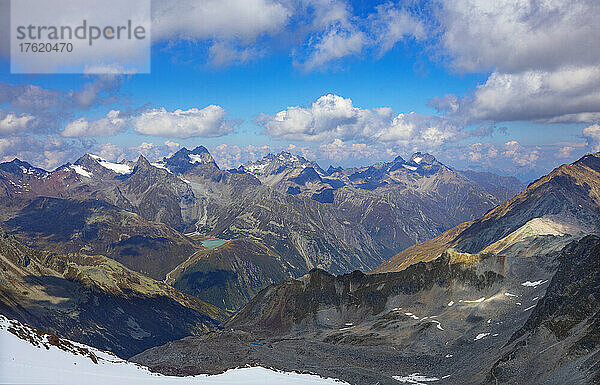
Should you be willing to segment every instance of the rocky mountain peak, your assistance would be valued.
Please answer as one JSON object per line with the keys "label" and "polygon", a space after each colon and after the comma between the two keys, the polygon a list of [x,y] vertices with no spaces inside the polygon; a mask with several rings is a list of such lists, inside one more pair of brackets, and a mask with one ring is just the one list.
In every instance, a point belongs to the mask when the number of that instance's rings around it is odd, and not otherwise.
{"label": "rocky mountain peak", "polygon": [[331,175],[338,172],[342,172],[343,170],[344,169],[340,166],[338,167],[334,167],[331,165],[327,168],[326,175]]}
{"label": "rocky mountain peak", "polygon": [[416,152],[411,156],[410,161],[411,162],[419,165],[432,164],[439,163],[433,155],[426,153]]}
{"label": "rocky mountain peak", "polygon": [[140,155],[137,160],[135,164],[135,169],[138,170],[146,170],[151,168],[152,167],[149,161],[142,155]]}
{"label": "rocky mountain peak", "polygon": [[321,182],[322,180],[320,176],[317,172],[312,166],[308,166],[303,169],[296,177],[290,179],[290,181],[297,183],[299,185],[304,185],[309,182]]}
{"label": "rocky mountain peak", "polygon": [[600,173],[600,152],[599,152],[592,154],[588,154],[579,159],[578,161],[574,162],[574,164],[577,164],[585,166],[595,171],[599,171]]}
{"label": "rocky mountain peak", "polygon": [[406,163],[406,161],[400,156],[396,156],[398,157],[394,158],[393,163]]}
{"label": "rocky mountain peak", "polygon": [[258,161],[253,162],[249,162],[243,165],[244,169],[253,174],[260,176],[279,174],[293,170],[298,168],[313,167],[316,172],[324,176],[325,173],[316,162],[308,160],[301,156],[285,151],[275,154],[270,153]]}
{"label": "rocky mountain peak", "polygon": [[203,146],[198,146],[192,150],[190,150],[184,147],[168,157],[164,157],[158,164],[162,167],[176,174],[183,174],[189,171],[199,165],[212,165],[216,166],[214,159],[208,150]]}
{"label": "rocky mountain peak", "polygon": [[0,163],[0,170],[13,174],[19,175],[21,174],[43,176],[47,176],[49,173],[43,169],[35,167],[28,163],[29,162],[22,161],[16,158],[9,162]]}

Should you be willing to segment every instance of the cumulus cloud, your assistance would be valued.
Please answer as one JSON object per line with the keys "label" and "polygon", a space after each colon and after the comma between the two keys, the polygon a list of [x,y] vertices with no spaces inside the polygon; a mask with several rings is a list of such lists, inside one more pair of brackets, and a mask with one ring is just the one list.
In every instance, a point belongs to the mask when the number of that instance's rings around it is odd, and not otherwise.
{"label": "cumulus cloud", "polygon": [[477,86],[472,94],[461,98],[454,95],[447,95],[441,98],[435,98],[430,101],[431,105],[450,114],[465,116],[474,121],[503,121],[532,120],[558,122],[583,122],[597,119],[600,113],[600,66],[588,66],[586,67],[569,67],[551,72],[538,70],[532,70],[514,74],[493,72],[484,84]]}
{"label": "cumulus cloud", "polygon": [[450,146],[444,152],[442,156],[454,165],[462,165],[460,167],[493,170],[503,170],[514,175],[526,173],[528,176],[535,175],[541,175],[556,166],[556,155],[558,148],[554,145],[543,147],[532,145],[524,145],[516,141],[512,140],[501,144],[487,143],[478,142],[469,144],[458,144]]}
{"label": "cumulus cloud", "polygon": [[82,84],[80,88],[66,91],[43,88],[39,86],[28,84],[12,84],[0,81],[0,106],[7,110],[11,110],[13,114],[21,116],[31,116],[35,118],[27,126],[27,132],[42,134],[52,133],[59,129],[65,120],[72,119],[73,115],[83,110],[87,110],[117,101],[117,94],[121,87],[122,77],[114,76],[98,76]]}
{"label": "cumulus cloud", "polygon": [[594,124],[584,128],[582,134],[586,138],[588,146],[590,147],[592,151],[596,152],[600,151],[600,124]]}
{"label": "cumulus cloud", "polygon": [[313,12],[314,18],[308,33],[308,42],[300,54],[296,53],[296,63],[300,65],[306,70],[312,70],[323,66],[328,63],[350,56],[359,56],[367,50],[381,56],[399,42],[412,37],[418,39],[424,38],[426,34],[424,25],[420,20],[405,9],[391,3],[382,4],[376,7],[374,12],[362,18],[353,14],[350,6],[347,2],[334,0],[305,0],[305,7]]}
{"label": "cumulus cloud", "polygon": [[168,111],[164,108],[159,108],[148,110],[132,118],[132,123],[135,131],[141,134],[158,136],[179,138],[202,137],[218,137],[233,132],[235,124],[235,122],[225,119],[227,113],[222,107],[214,105],[210,105],[202,109],[194,108],[186,110],[178,109],[172,112]]}
{"label": "cumulus cloud", "polygon": [[217,163],[222,168],[235,168],[244,163],[257,160],[262,158],[269,153],[276,153],[282,151],[284,148],[275,146],[265,145],[260,146],[254,145],[241,146],[233,144],[227,144],[223,143],[210,149],[211,154]]}
{"label": "cumulus cloud", "polygon": [[536,161],[539,159],[539,150],[535,149],[527,151],[519,142],[515,141],[509,141],[504,144],[504,148],[502,154],[505,157],[511,160],[518,165],[523,166],[535,166]]}
{"label": "cumulus cloud", "polygon": [[24,114],[6,113],[0,111],[0,135],[5,135],[18,133],[22,133],[28,131],[31,126],[35,123],[36,119],[35,117],[29,114],[23,113]]}
{"label": "cumulus cloud", "polygon": [[329,94],[319,98],[309,107],[290,107],[273,115],[260,115],[257,121],[265,128],[265,132],[271,136],[284,139],[316,142],[329,141],[339,139],[345,141],[360,141],[368,143],[385,143],[422,150],[438,148],[446,143],[467,137],[471,134],[463,130],[463,126],[443,117],[429,116],[412,113],[394,115],[393,111],[389,108],[362,109],[354,106],[351,99]]}
{"label": "cumulus cloud", "polygon": [[110,110],[106,116],[98,120],[90,121],[85,118],[80,118],[67,124],[61,134],[63,137],[83,137],[90,136],[94,137],[103,136],[112,136],[126,129],[128,121],[128,118],[123,116],[122,112],[115,110]]}
{"label": "cumulus cloud", "polygon": [[78,158],[84,152],[84,147],[79,143],[64,140],[55,136],[48,135],[44,137],[28,136],[17,136],[0,138],[0,161],[5,162],[17,158],[27,161],[35,166],[43,168],[47,170],[51,170],[67,162]]}
{"label": "cumulus cloud", "polygon": [[[237,122],[225,119],[227,113],[221,106],[211,105],[203,109],[193,108],[186,110],[178,109],[172,112],[168,111],[163,107],[134,112],[126,112],[115,110],[109,111],[106,116],[99,119],[93,120],[83,117],[68,123],[60,134],[65,137],[104,137],[111,136],[124,131],[131,126],[135,131],[141,134],[177,138],[204,137],[216,137],[232,132]],[[168,141],[164,143],[168,147],[175,147],[180,145],[172,141]]]}
{"label": "cumulus cloud", "polygon": [[153,39],[171,39],[175,38],[190,40],[219,39],[230,39],[253,40],[266,33],[273,33],[284,27],[291,15],[291,10],[281,2],[266,0],[204,0],[162,1],[153,1],[152,15],[153,21]]}
{"label": "cumulus cloud", "polygon": [[438,14],[441,44],[450,58],[454,69],[465,72],[493,71],[486,82],[464,97],[453,95],[431,99],[430,104],[448,113],[461,116],[471,121],[497,121],[532,120],[547,122],[595,122],[600,115],[600,53],[597,43],[600,39],[600,25],[596,21],[600,16],[600,3],[594,0],[567,2],[559,0],[535,0],[516,2],[508,0],[492,1],[460,0],[441,0]]}
{"label": "cumulus cloud", "polygon": [[329,143],[320,145],[318,149],[318,155],[319,159],[327,160],[338,163],[350,161],[358,161],[362,163],[366,160],[387,160],[392,159],[399,154],[392,149],[386,146],[376,145],[364,143],[347,143],[337,138]]}
{"label": "cumulus cloud", "polygon": [[534,68],[551,71],[567,65],[586,66],[600,63],[600,52],[596,43],[600,40],[600,24],[596,22],[600,16],[600,4],[595,0],[581,0],[576,2],[559,0],[530,0],[524,1],[502,0],[440,0],[440,6],[437,14],[442,30],[442,43],[446,50],[452,55],[454,68],[469,72],[475,72],[493,69],[506,73],[518,73]]}
{"label": "cumulus cloud", "polygon": [[559,150],[559,151],[557,155],[558,158],[570,158],[572,153],[575,148],[572,146],[562,146]]}
{"label": "cumulus cloud", "polygon": [[168,147],[171,151],[175,151],[180,148],[181,145],[179,143],[172,141],[168,140],[164,142],[164,145]]}

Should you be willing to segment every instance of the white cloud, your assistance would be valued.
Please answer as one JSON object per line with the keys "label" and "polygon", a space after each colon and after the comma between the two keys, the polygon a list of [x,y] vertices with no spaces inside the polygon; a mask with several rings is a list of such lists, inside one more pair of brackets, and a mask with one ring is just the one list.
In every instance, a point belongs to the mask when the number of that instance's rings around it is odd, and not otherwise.
{"label": "white cloud", "polygon": [[332,142],[320,145],[318,149],[318,157],[321,159],[325,159],[336,163],[345,162],[352,160],[361,162],[361,163],[368,159],[386,160],[393,159],[398,154],[390,148],[384,146],[362,143],[348,143],[336,138]]}
{"label": "white cloud", "polygon": [[540,153],[538,149],[528,150],[517,141],[509,141],[504,144],[504,148],[502,154],[505,157],[512,160],[516,164],[520,166],[535,166],[536,162],[540,158]]}
{"label": "white cloud", "polygon": [[239,47],[233,44],[226,42],[219,41],[213,43],[209,48],[209,62],[212,66],[217,67],[233,64],[243,64],[255,59],[263,55],[262,51],[254,47]]}
{"label": "white cloud", "polygon": [[530,120],[548,122],[595,122],[600,115],[600,52],[597,45],[600,40],[600,4],[597,0],[584,0],[575,2],[558,0],[440,0],[440,6],[437,13],[441,43],[452,62],[452,66],[459,71],[474,72],[492,71],[487,81],[476,88],[473,93],[461,98],[455,95],[432,99],[431,104],[448,113],[461,116],[471,121],[503,121]]}
{"label": "white cloud", "polygon": [[173,141],[168,140],[164,142],[164,145],[168,147],[171,151],[174,151],[180,148],[182,146],[178,143]]}
{"label": "white cloud", "polygon": [[178,138],[203,137],[215,137],[224,135],[233,131],[235,124],[236,123],[225,119],[226,113],[222,107],[214,105],[210,105],[203,109],[193,108],[186,110],[177,109],[171,113],[164,108],[158,108],[146,111],[132,118],[132,123],[135,131],[141,134]]}
{"label": "white cloud", "polygon": [[0,161],[11,161],[15,157],[47,170],[52,170],[57,167],[80,156],[83,151],[82,147],[76,143],[64,140],[58,137],[49,135],[45,137],[21,136],[0,138]]}
{"label": "white cloud", "polygon": [[600,63],[600,51],[597,46],[600,39],[600,25],[597,21],[600,17],[600,3],[595,0],[566,1],[558,0],[440,0],[440,7],[437,13],[442,29],[442,44],[453,58],[453,64],[457,69],[469,72],[493,69],[507,73],[516,73],[535,68],[542,70],[553,70],[569,65],[586,66]]}
{"label": "white cloud", "polygon": [[61,134],[62,136],[69,137],[84,137],[91,136],[95,137],[102,136],[111,136],[123,131],[127,128],[128,118],[123,116],[121,112],[116,110],[112,110],[107,113],[106,117],[97,120],[91,121],[85,118],[80,118],[67,124]]}
{"label": "white cloud", "polygon": [[600,124],[593,124],[583,129],[583,136],[586,138],[588,146],[590,147],[592,151],[596,152],[600,151]]}
{"label": "white cloud", "polygon": [[[300,54],[296,54],[296,63],[302,66],[306,70],[311,70],[349,56],[358,56],[366,52],[374,51],[380,56],[391,49],[397,43],[410,37],[418,39],[424,38],[426,34],[424,24],[406,10],[392,3],[388,3],[376,6],[374,12],[362,18],[353,14],[350,6],[347,2],[334,0],[308,0],[304,2],[306,8],[311,10],[314,17],[308,35],[308,42]],[[305,59],[297,59],[304,54]]]}
{"label": "white cloud", "polygon": [[417,39],[422,39],[426,37],[425,27],[423,23],[407,11],[396,7],[391,3],[376,6],[376,13],[369,16],[368,20],[371,25],[372,32],[375,36],[374,41],[379,50],[380,55],[381,55],[393,48],[399,42],[408,37],[413,37]]}
{"label": "white cloud", "polygon": [[291,10],[279,2],[267,0],[204,0],[162,1],[153,1],[153,36],[154,40],[170,39],[199,40],[212,39],[239,40],[251,42],[266,33],[275,33],[285,26],[291,14]]}
{"label": "white cloud", "polygon": [[5,135],[9,134],[22,133],[27,131],[35,121],[35,117],[29,114],[22,114],[8,113],[4,114],[1,110],[0,113],[0,135]]}
{"label": "white cloud", "polygon": [[235,168],[244,163],[260,159],[270,153],[275,153],[280,152],[282,148],[266,145],[260,146],[254,145],[240,146],[233,144],[225,144],[225,143],[210,149],[211,154],[219,166],[220,167],[226,169],[231,168]]}
{"label": "white cloud", "polygon": [[329,94],[318,98],[309,108],[299,107],[290,107],[273,115],[261,115],[257,121],[264,126],[266,133],[272,136],[285,139],[317,142],[330,141],[337,139],[344,141],[360,141],[368,143],[386,143],[402,146],[403,148],[424,150],[438,148],[448,142],[458,140],[470,135],[462,130],[462,126],[448,119],[432,116],[426,116],[414,113],[394,115],[390,107],[383,108],[365,109],[354,107],[351,99]]}
{"label": "white cloud", "polygon": [[585,67],[570,67],[550,72],[539,70],[533,70],[515,74],[493,72],[484,84],[478,86],[472,94],[462,98],[451,95],[432,99],[429,103],[441,110],[445,110],[449,113],[466,117],[472,121],[500,121],[533,120],[552,122],[588,122],[597,120],[600,113],[600,66],[589,66]]}
{"label": "white cloud", "polygon": [[314,44],[310,44],[308,49],[312,51],[307,61],[303,63],[304,69],[311,70],[331,61],[347,56],[360,54],[367,43],[367,37],[363,32],[353,29],[348,30],[337,27],[333,27],[321,36],[315,39]]}
{"label": "white cloud", "polygon": [[92,151],[95,155],[97,155],[106,160],[111,161],[122,161],[125,157],[125,153],[123,148],[112,143],[103,143],[95,147]]}
{"label": "white cloud", "polygon": [[569,158],[571,157],[571,153],[576,149],[572,146],[562,146],[559,150],[557,157],[560,158]]}

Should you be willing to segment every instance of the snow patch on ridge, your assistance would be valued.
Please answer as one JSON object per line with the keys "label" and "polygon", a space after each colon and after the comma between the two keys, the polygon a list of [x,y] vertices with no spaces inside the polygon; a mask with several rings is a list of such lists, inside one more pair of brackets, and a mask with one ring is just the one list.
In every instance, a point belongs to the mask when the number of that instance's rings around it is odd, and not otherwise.
{"label": "snow patch on ridge", "polygon": [[85,177],[90,178],[92,177],[92,173],[88,171],[83,167],[78,165],[70,165],[69,167],[73,170],[78,174]]}
{"label": "snow patch on ridge", "polygon": [[428,377],[419,373],[414,373],[407,376],[393,376],[394,379],[402,383],[414,384],[421,385],[425,385],[422,383],[428,382],[432,382],[439,381],[439,378],[435,377]]}
{"label": "snow patch on ridge", "polygon": [[133,171],[131,167],[129,165],[120,163],[116,163],[110,162],[105,160],[99,156],[90,154],[90,156],[94,159],[103,167],[113,171],[116,173],[121,174],[129,174]]}
{"label": "snow patch on ridge", "polygon": [[545,283],[549,281],[545,280],[536,280],[538,281],[530,282],[532,281],[527,281],[521,284],[522,286],[529,287],[536,287]]}

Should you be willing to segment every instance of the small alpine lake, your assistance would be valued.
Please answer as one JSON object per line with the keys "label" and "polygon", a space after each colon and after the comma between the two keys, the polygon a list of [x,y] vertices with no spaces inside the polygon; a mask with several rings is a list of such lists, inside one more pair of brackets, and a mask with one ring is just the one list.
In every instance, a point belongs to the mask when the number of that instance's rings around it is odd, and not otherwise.
{"label": "small alpine lake", "polygon": [[230,241],[216,238],[210,238],[202,241],[201,242],[202,246],[203,246],[209,249],[213,249],[218,247]]}

